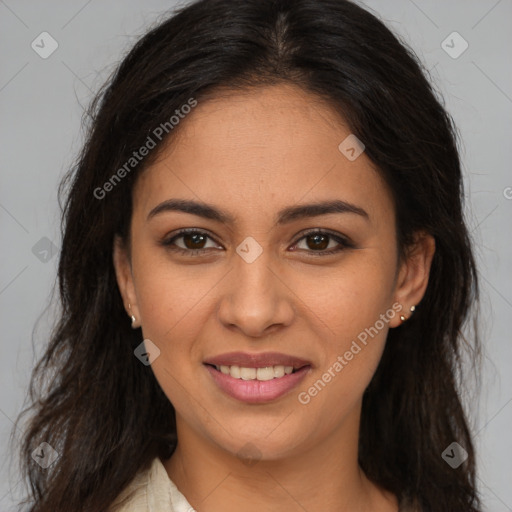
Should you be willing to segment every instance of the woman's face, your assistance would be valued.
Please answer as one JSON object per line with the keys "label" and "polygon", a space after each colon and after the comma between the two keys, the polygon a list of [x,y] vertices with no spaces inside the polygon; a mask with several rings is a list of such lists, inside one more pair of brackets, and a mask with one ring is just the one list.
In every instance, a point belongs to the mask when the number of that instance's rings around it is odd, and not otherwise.
{"label": "woman's face", "polygon": [[[398,267],[393,203],[387,187],[362,150],[350,139],[338,148],[351,132],[327,106],[296,87],[280,85],[206,101],[199,104],[181,123],[179,135],[158,160],[139,178],[134,191],[130,262],[122,246],[116,246],[115,263],[122,296],[142,327],[143,336],[161,351],[151,365],[158,382],[177,411],[178,436],[190,435],[235,455],[249,448],[263,459],[275,459],[299,453],[357,430],[362,396],[378,365],[389,328],[398,327],[400,314],[409,315],[409,308],[421,298],[426,282],[420,266]],[[171,200],[197,204],[196,214],[172,208]],[[301,370],[288,375],[282,367],[291,366]],[[183,228],[199,231],[195,234],[177,234]],[[323,204],[338,205],[322,214]],[[220,371],[206,361],[225,366]],[[234,366],[249,368],[240,370],[242,379]]]}

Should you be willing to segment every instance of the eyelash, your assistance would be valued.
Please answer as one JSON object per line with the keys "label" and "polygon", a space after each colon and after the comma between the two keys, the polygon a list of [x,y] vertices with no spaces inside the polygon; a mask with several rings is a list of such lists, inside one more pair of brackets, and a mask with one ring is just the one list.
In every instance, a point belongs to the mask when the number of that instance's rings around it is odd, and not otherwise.
{"label": "eyelash", "polygon": [[[332,233],[328,231],[316,229],[304,232],[301,237],[294,242],[295,245],[308,236],[315,235],[323,235],[327,236],[340,244],[340,247],[334,249],[318,251],[308,250],[309,256],[315,257],[331,255],[342,251],[348,248],[353,248],[354,244],[344,237]],[[209,251],[209,248],[205,249],[184,249],[174,245],[175,240],[187,234],[196,234],[205,235],[210,239],[216,242],[208,233],[194,228],[189,228],[187,229],[183,229],[169,239],[162,240],[160,244],[172,251],[189,256],[199,255]]]}

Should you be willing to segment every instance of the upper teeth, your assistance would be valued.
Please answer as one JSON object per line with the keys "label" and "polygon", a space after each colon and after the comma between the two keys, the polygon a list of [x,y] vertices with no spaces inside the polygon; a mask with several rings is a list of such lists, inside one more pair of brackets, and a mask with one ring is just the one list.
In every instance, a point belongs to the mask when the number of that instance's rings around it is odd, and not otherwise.
{"label": "upper teeth", "polygon": [[274,378],[279,378],[292,373],[293,371],[293,366],[286,366],[280,365],[258,368],[241,367],[236,365],[229,366],[223,365],[214,367],[218,370],[225,374],[229,374],[231,377],[244,380],[257,380],[264,381],[271,380]]}

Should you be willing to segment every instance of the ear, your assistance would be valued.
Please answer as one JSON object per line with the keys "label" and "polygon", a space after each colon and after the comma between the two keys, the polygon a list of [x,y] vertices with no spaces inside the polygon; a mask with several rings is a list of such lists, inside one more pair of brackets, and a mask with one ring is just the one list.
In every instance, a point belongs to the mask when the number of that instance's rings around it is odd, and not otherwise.
{"label": "ear", "polygon": [[134,285],[130,259],[126,245],[122,239],[116,235],[114,239],[113,248],[113,262],[115,270],[117,282],[123,300],[124,306],[128,316],[135,316],[135,321],[131,326],[135,328],[140,326],[140,317]]}
{"label": "ear", "polygon": [[400,318],[402,315],[407,320],[412,314],[411,307],[417,305],[422,299],[427,288],[432,260],[435,252],[435,240],[431,235],[424,232],[418,232],[415,236],[414,243],[407,250],[405,259],[401,264],[397,280],[395,292],[395,300],[403,307],[389,323],[391,327],[396,327],[404,323]]}

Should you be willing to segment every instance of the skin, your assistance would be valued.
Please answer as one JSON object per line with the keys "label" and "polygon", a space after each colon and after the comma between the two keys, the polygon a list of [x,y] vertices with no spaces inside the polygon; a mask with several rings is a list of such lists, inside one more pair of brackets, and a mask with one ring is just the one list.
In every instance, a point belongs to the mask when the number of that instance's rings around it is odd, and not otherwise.
{"label": "skin", "polygon": [[[422,234],[404,262],[397,261],[394,206],[388,188],[365,153],[350,162],[337,147],[351,133],[341,117],[319,99],[291,85],[276,85],[202,101],[181,123],[177,137],[135,183],[130,248],[115,240],[114,259],[118,283],[127,311],[161,352],[150,367],[176,411],[179,443],[173,457],[163,462],[169,476],[197,511],[214,512],[227,510],[397,512],[397,498],[368,480],[357,464],[357,449],[362,396],[379,363],[389,328],[398,328],[401,322],[397,313],[308,404],[300,404],[298,394],[313,385],[350,347],[353,340],[399,302],[407,318],[411,306],[419,303],[426,289],[434,247],[433,238]],[[268,404],[245,404],[222,393],[202,364],[206,358],[232,351],[257,352],[276,351],[310,360],[313,367],[298,388]],[[286,207],[338,198],[366,210],[368,218],[352,213],[337,213],[298,219],[285,225],[274,224],[277,212]],[[173,197],[205,202],[230,213],[236,221],[228,224],[182,212],[166,211],[147,219],[152,208]],[[206,254],[182,255],[158,243],[171,238],[181,228],[198,228],[211,238],[178,237],[174,245],[186,249],[207,248]],[[330,237],[318,241],[301,233],[309,228],[325,229],[349,238],[355,244],[329,256],[314,255],[341,245]],[[235,250],[250,235],[264,251],[252,264],[245,261]],[[243,446],[256,460],[250,464],[238,455]]]}

